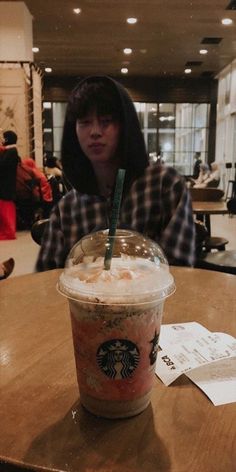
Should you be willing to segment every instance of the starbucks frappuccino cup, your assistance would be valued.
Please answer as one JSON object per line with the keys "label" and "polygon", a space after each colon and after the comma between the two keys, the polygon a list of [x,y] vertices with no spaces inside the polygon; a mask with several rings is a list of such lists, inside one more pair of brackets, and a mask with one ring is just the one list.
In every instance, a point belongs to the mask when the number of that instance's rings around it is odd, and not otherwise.
{"label": "starbucks frappuccino cup", "polygon": [[138,233],[126,230],[117,230],[116,235],[112,237],[113,253],[110,269],[104,270],[104,256],[111,241],[106,230],[92,233],[80,240],[72,249],[67,259],[65,268],[59,279],[58,286],[59,292],[68,298],[70,311],[76,368],[81,402],[86,409],[96,415],[108,418],[123,418],[137,415],[148,406],[155,375],[155,367],[164,302],[175,290],[174,280],[170,273],[167,261],[160,247],[151,240]]}

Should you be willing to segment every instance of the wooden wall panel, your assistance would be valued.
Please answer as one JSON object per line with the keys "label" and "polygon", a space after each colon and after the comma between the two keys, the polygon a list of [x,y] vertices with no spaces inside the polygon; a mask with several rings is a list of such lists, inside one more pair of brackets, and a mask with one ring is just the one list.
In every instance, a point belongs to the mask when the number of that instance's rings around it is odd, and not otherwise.
{"label": "wooden wall panel", "polygon": [[[175,78],[159,79],[143,77],[120,77],[116,79],[127,88],[134,101],[155,102],[184,103],[216,103],[217,99],[217,81],[213,79],[177,79]],[[66,101],[70,92],[80,79],[74,77],[68,78],[62,77],[45,77],[44,88],[44,99],[47,101]]]}
{"label": "wooden wall panel", "polygon": [[24,70],[20,69],[0,69],[0,127],[4,130],[14,130],[18,136],[18,141],[17,145],[19,154],[21,156],[29,155],[29,127],[28,104],[27,96],[28,90],[28,84],[26,83]]}

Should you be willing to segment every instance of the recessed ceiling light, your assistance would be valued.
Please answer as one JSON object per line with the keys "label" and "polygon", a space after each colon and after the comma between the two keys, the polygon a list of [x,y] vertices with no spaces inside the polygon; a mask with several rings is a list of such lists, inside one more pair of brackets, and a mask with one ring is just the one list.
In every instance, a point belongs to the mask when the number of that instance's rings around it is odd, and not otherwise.
{"label": "recessed ceiling light", "polygon": [[35,53],[39,52],[39,48],[38,47],[34,47],[33,46],[32,51]]}
{"label": "recessed ceiling light", "polygon": [[206,49],[200,49],[199,52],[200,54],[204,55],[208,53],[208,50]]}
{"label": "recessed ceiling light", "polygon": [[191,68],[187,68],[184,70],[185,74],[189,74],[193,71],[192,70]]}
{"label": "recessed ceiling light", "polygon": [[80,14],[81,13],[81,9],[79,8],[74,8],[73,11],[75,14]]}
{"label": "recessed ceiling light", "polygon": [[221,23],[224,25],[231,25],[233,22],[233,20],[229,18],[225,18],[221,20]]}
{"label": "recessed ceiling light", "polygon": [[52,68],[48,67],[47,66],[44,70],[46,71],[44,72],[51,73],[52,72]]}
{"label": "recessed ceiling light", "polygon": [[123,50],[124,54],[128,54],[127,55],[132,53],[132,49],[130,48],[124,48]]}
{"label": "recessed ceiling light", "polygon": [[123,74],[127,74],[128,72],[128,68],[121,68],[121,73]]}
{"label": "recessed ceiling light", "polygon": [[127,18],[126,22],[127,20],[127,23],[131,24],[135,24],[137,22],[137,18],[131,17],[129,18]]}

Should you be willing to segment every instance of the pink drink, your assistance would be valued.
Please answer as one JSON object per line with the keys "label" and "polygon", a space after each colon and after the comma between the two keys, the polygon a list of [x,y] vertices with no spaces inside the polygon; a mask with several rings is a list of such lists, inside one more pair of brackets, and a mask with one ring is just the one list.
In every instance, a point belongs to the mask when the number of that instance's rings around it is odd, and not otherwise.
{"label": "pink drink", "polygon": [[[70,308],[75,358],[81,402],[88,410],[97,415],[112,418],[133,416],[144,410],[150,402],[150,396],[155,374],[155,366],[164,300],[174,291],[174,284],[164,257],[156,244],[136,233],[118,230],[111,268],[108,272],[103,269],[103,257],[100,253],[100,243],[105,246],[107,234],[103,232],[94,233],[83,239],[69,257],[69,266],[60,277],[59,286],[60,292],[68,297]],[[155,260],[145,259],[139,254],[133,258],[132,253],[138,248],[151,248],[147,254]],[[152,251],[158,249],[158,255],[154,256]]]}

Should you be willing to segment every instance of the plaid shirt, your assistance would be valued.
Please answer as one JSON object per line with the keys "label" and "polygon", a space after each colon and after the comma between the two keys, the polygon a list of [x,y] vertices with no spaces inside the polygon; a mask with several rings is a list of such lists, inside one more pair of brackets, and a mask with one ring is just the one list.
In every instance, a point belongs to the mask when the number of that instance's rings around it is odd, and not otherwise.
{"label": "plaid shirt", "polygon": [[[146,168],[144,175],[136,180],[131,187],[121,206],[120,217],[118,227],[129,228],[148,236],[159,244],[163,250],[170,264],[179,265],[193,265],[195,250],[195,232],[190,195],[184,180],[173,168],[157,165],[153,165]],[[97,195],[81,194],[73,189],[61,199],[51,212],[50,221],[45,231],[36,267],[39,271],[63,267],[67,256],[73,245],[85,235],[97,229],[103,229],[108,227],[111,213],[111,200]]]}

